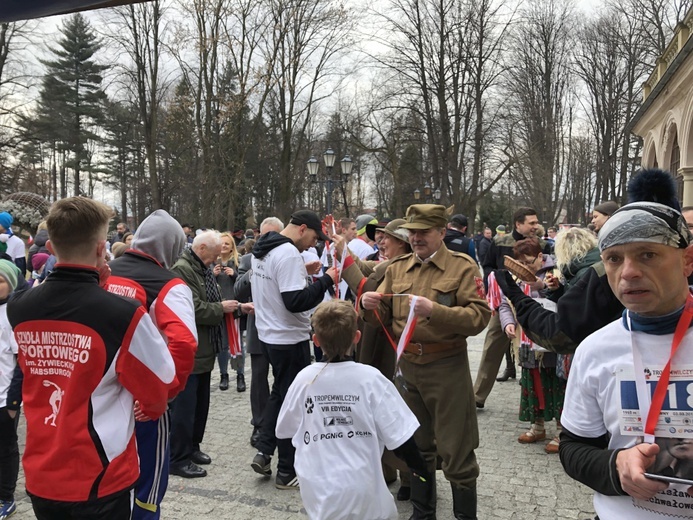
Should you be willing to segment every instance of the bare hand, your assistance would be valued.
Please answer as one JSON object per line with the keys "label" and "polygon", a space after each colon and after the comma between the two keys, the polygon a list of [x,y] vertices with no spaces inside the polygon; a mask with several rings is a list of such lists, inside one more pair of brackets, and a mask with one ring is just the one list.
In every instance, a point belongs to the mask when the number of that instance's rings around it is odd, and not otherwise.
{"label": "bare hand", "polygon": [[[433,302],[427,298],[422,296],[418,296],[416,302],[414,306],[414,315],[427,318],[431,316],[433,307]],[[409,295],[409,301],[411,305],[414,295]]]}
{"label": "bare hand", "polygon": [[346,241],[344,237],[340,234],[335,234],[330,237],[332,239],[334,248],[336,253],[337,259],[341,261],[343,255],[345,250],[346,245]]}
{"label": "bare hand", "polygon": [[514,324],[510,324],[505,327],[504,331],[507,337],[513,340],[516,336],[516,329]]}
{"label": "bare hand", "polygon": [[141,422],[146,422],[152,420],[142,412],[141,406],[139,401],[135,401],[134,406],[134,416],[136,421]]}
{"label": "bare hand", "polygon": [[240,305],[241,309],[242,312],[246,314],[254,314],[254,304],[251,302],[247,303],[244,303]]}
{"label": "bare hand", "polygon": [[317,260],[315,261],[309,262],[305,264],[305,266],[306,270],[309,275],[317,275],[320,271],[322,267],[321,261]]}
{"label": "bare hand", "polygon": [[560,283],[559,279],[552,274],[553,273],[547,272],[544,280],[548,289],[553,291],[558,289],[560,285]]}
{"label": "bare hand", "polygon": [[10,418],[15,419],[17,415],[17,411],[15,410],[9,410],[8,408],[7,412]]}
{"label": "bare hand", "polygon": [[338,277],[337,269],[335,267],[331,267],[324,273],[328,275],[332,278],[334,285],[338,285],[339,282]]}
{"label": "bare hand", "polygon": [[361,307],[366,310],[373,310],[377,308],[382,298],[382,294],[373,291],[369,291],[362,294],[361,300]]}
{"label": "bare hand", "polygon": [[216,277],[217,276],[221,273],[222,268],[220,264],[215,264],[213,268],[213,273]]}
{"label": "bare hand", "polygon": [[528,284],[533,291],[539,291],[544,289],[544,285],[545,285],[543,280],[537,277],[536,277],[535,281]]}
{"label": "bare hand", "polygon": [[648,478],[643,475],[646,469],[654,464],[656,456],[660,451],[660,447],[656,444],[649,444],[643,443],[619,452],[616,458],[616,465],[623,490],[632,497],[642,500],[648,500],[660,492],[668,488],[668,483]]}
{"label": "bare hand", "polygon": [[223,308],[223,312],[226,313],[230,313],[235,312],[239,305],[239,302],[236,300],[225,300],[221,302]]}
{"label": "bare hand", "polygon": [[229,267],[225,267],[224,270],[225,274],[229,276],[234,276],[234,271],[233,269]]}

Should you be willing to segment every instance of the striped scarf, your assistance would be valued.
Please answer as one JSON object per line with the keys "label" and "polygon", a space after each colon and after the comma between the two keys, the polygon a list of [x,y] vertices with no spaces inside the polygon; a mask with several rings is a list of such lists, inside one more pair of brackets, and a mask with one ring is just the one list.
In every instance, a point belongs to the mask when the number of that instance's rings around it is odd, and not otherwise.
{"label": "striped scarf", "polygon": [[[204,274],[206,294],[207,294],[207,301],[211,303],[222,301],[221,295],[215,277],[211,268],[206,268]],[[215,353],[221,352],[223,347],[223,339],[222,324],[225,322],[222,320],[221,324],[210,326],[209,329],[209,339]]]}

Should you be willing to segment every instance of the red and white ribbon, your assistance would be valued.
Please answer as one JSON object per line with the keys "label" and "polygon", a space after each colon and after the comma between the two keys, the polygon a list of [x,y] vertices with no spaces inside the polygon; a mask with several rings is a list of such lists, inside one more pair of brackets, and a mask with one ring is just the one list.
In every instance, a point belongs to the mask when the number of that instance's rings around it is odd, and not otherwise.
{"label": "red and white ribbon", "polygon": [[414,313],[415,304],[417,300],[417,296],[412,296],[410,302],[410,307],[409,314],[396,349],[397,357],[398,362],[407,344],[409,344],[415,329],[417,321],[417,317]]}

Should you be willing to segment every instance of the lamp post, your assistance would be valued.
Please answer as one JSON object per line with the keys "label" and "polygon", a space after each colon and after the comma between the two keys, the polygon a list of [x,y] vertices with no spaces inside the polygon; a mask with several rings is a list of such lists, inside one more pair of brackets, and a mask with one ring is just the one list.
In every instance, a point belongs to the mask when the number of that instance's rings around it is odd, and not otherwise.
{"label": "lamp post", "polygon": [[[436,188],[434,192],[427,181],[423,188],[424,202],[427,203],[435,202],[437,205],[441,199],[441,192],[439,188]],[[413,193],[415,201],[418,203],[421,198],[422,192],[417,188]]]}
{"label": "lamp post", "polygon": [[318,180],[317,175],[319,167],[319,163],[315,156],[311,156],[307,163],[307,169],[312,183],[316,184],[320,183],[324,183],[326,187],[326,210],[327,214],[332,214],[332,192],[335,187],[347,182],[352,171],[353,165],[353,161],[347,153],[340,162],[342,178],[332,178],[332,172],[336,158],[335,152],[330,147],[323,153],[323,160],[325,164],[326,176],[326,180]]}

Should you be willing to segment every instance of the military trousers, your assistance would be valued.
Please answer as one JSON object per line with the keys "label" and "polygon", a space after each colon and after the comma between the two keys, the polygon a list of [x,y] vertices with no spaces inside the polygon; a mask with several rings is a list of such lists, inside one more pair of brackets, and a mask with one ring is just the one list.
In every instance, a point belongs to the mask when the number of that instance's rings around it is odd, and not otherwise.
{"label": "military trousers", "polygon": [[484,404],[493,387],[500,367],[506,352],[510,346],[510,340],[502,329],[498,311],[495,312],[489,322],[481,359],[474,386],[474,390],[475,398],[477,403]]}
{"label": "military trousers", "polygon": [[458,487],[467,488],[474,487],[479,474],[479,470],[474,451],[478,447],[479,439],[476,411],[472,391],[472,385],[467,354],[466,350],[457,354],[425,364],[411,363],[402,357],[400,364],[404,382],[399,384],[399,389],[405,401],[421,424],[415,434],[415,440],[431,470],[435,472],[436,454],[442,458],[442,469],[447,480]]}

